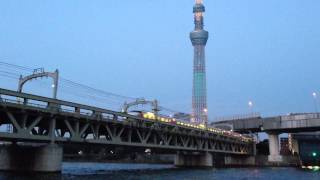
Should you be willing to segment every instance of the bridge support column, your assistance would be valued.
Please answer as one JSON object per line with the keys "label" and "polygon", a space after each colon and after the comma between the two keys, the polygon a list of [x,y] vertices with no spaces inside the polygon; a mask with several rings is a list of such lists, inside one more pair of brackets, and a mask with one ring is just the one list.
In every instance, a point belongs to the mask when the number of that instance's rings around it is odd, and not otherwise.
{"label": "bridge support column", "polygon": [[179,153],[176,154],[175,159],[175,166],[182,167],[213,167],[213,158],[212,154],[208,153],[200,154],[184,154],[179,152]]}
{"label": "bridge support column", "polygon": [[255,160],[255,156],[242,156],[232,155],[228,155],[224,157],[225,161],[225,166],[229,166],[233,167],[233,166],[237,167],[250,166],[254,166],[256,165]]}
{"label": "bridge support column", "polygon": [[270,133],[269,135],[268,133],[269,145],[269,153],[270,155],[268,157],[268,161],[271,162],[280,162],[282,161],[282,157],[279,152],[279,139],[278,134],[276,134]]}
{"label": "bridge support column", "polygon": [[9,145],[0,147],[0,170],[9,171],[14,171],[35,172],[60,172],[62,167],[62,163],[63,151],[62,147],[54,144],[38,146],[32,145]]}

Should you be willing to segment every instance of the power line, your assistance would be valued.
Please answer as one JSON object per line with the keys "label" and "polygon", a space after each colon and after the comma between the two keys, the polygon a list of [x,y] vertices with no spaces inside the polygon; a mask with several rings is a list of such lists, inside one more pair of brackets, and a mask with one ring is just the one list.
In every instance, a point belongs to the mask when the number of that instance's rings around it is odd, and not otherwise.
{"label": "power line", "polygon": [[127,96],[119,95],[114,93],[108,92],[98,89],[85,85],[69,80],[68,79],[60,78],[61,80],[66,82],[67,83],[74,85],[72,86],[80,87],[93,91],[94,91],[101,94],[108,96],[113,96],[125,99],[129,99],[134,100],[138,98],[135,98]]}
{"label": "power line", "polygon": [[11,67],[17,68],[22,70],[29,71],[33,71],[34,69],[27,67],[16,65],[4,62],[1,62],[0,60],[0,65]]}
{"label": "power line", "polygon": [[[115,94],[113,93],[107,92],[90,87],[64,78],[60,78],[61,82],[64,85],[59,87],[60,91],[81,99],[97,102],[104,105],[105,106],[107,106],[107,104],[112,105],[117,105],[118,109],[124,102],[123,98],[124,99],[128,100],[129,99],[133,99],[135,98]],[[0,67],[5,70],[0,70],[0,76],[7,77],[13,79],[19,79],[20,75],[22,74],[26,74],[25,70],[26,72],[32,72],[32,68],[22,67],[24,66],[19,66],[3,62],[0,62]],[[34,81],[38,84],[36,85],[41,85],[42,87],[47,86],[49,85],[43,81]],[[10,71],[14,71],[15,72],[10,72]],[[92,103],[90,104],[94,104],[96,103]]]}
{"label": "power line", "polygon": [[2,74],[0,71],[0,76],[9,78],[17,80],[18,78],[14,76],[6,74]]}
{"label": "power line", "polygon": [[[87,85],[81,84],[64,78],[60,76],[59,78],[60,84],[64,85],[60,87],[61,91],[73,96],[87,99],[91,101],[100,102],[98,103],[108,104],[112,103],[115,105],[121,105],[126,101],[133,101],[137,99],[137,98],[121,95],[94,88]],[[14,79],[19,79],[20,75],[26,75],[26,73],[32,73],[34,69],[33,68],[17,65],[12,64],[0,61],[0,68],[4,70],[0,70],[0,76],[9,78]],[[161,106],[159,106],[160,110],[175,113],[181,112]],[[42,81],[36,81],[38,85],[42,85],[45,83]],[[10,71],[14,71],[15,72],[10,72]]]}
{"label": "power line", "polygon": [[[113,96],[118,97],[125,99],[129,99],[133,100],[137,98],[120,95],[114,93],[108,92],[101,90],[85,85],[69,80],[62,77],[61,76],[59,80],[62,82],[68,83],[76,87],[79,87],[84,88],[88,90],[94,91],[99,93],[102,94],[109,96]],[[20,73],[23,74],[25,74],[20,72],[22,71],[20,70],[31,72],[35,69],[33,69],[28,67],[16,65],[0,61],[0,66],[5,66],[11,68],[15,68],[15,71]],[[19,69],[20,71],[18,71]],[[19,74],[18,76],[20,76]]]}
{"label": "power line", "polygon": [[19,77],[20,75],[12,72],[0,70],[1,73],[8,74]]}

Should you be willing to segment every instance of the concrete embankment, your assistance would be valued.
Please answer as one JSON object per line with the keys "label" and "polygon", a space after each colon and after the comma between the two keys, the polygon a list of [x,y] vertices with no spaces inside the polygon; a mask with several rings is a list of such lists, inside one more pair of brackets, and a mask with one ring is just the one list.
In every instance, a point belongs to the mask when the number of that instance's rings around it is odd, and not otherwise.
{"label": "concrete embankment", "polygon": [[[296,167],[300,166],[300,162],[298,156],[282,156],[282,162],[268,162],[268,155],[258,155],[256,156],[249,156],[245,157],[241,156],[213,156],[214,167],[259,167]],[[109,159],[104,159],[100,157],[86,156],[64,156],[64,161],[81,162],[101,162],[124,163],[144,163],[167,164],[174,164],[175,155],[169,155],[138,155],[134,158]]]}
{"label": "concrete embankment", "polygon": [[104,158],[100,156],[95,156],[89,155],[85,156],[71,155],[65,155],[63,159],[63,161],[68,162],[99,162],[118,163],[139,163],[158,164],[173,164],[175,156],[175,155],[170,154],[154,155],[139,155],[139,154],[134,157],[124,157],[117,159],[119,158]]}
{"label": "concrete embankment", "polygon": [[269,162],[268,160],[268,156],[264,155],[259,155],[255,156],[244,157],[238,156],[232,156],[228,157],[228,156],[224,158],[224,165],[221,166],[230,167],[277,167],[296,167],[300,166],[300,161],[298,157],[296,156],[282,156],[282,161],[280,162]]}

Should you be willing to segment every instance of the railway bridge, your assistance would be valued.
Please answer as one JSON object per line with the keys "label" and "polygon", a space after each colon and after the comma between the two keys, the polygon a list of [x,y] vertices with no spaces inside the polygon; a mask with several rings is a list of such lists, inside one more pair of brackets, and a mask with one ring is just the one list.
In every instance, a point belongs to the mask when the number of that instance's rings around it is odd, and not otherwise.
{"label": "railway bridge", "polygon": [[153,152],[158,153],[170,153],[175,154],[175,166],[214,166],[216,157],[234,158],[250,157],[255,151],[253,139],[238,134],[220,130],[212,127],[187,126],[182,123],[175,123],[145,118],[128,114],[66,101],[45,97],[4,89],[0,89],[0,123],[1,127],[8,126],[12,127],[11,131],[0,131],[0,138],[1,142],[7,142],[6,145],[2,145],[0,149],[0,169],[5,170],[50,171],[60,171],[61,167],[63,151],[63,146],[67,144],[79,144],[87,146],[92,146],[99,145],[104,146],[121,147],[132,151],[144,149],[149,149]]}

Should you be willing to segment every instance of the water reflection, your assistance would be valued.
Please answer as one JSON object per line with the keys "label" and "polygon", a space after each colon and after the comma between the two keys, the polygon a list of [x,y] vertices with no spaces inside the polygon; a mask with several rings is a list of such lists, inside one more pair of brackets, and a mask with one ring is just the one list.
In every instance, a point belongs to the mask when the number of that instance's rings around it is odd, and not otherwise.
{"label": "water reflection", "polygon": [[0,172],[0,179],[9,180],[63,180],[67,179],[86,180],[100,180],[111,179],[122,180],[133,179],[131,180],[139,179],[172,180],[176,179],[195,180],[222,179],[226,180],[230,179],[235,180],[239,179],[242,180],[255,180],[259,179],[266,180],[274,179],[285,180],[298,180],[307,179],[316,180],[320,179],[320,171],[314,172],[316,171],[294,168],[245,168],[237,169],[233,168],[227,169],[188,169],[176,168],[171,165],[138,164],[127,164],[105,163],[63,163],[63,170],[61,174],[43,174],[39,173],[35,174],[21,174]]}

